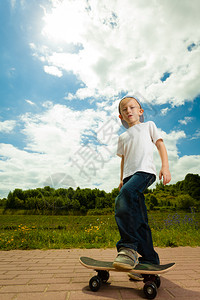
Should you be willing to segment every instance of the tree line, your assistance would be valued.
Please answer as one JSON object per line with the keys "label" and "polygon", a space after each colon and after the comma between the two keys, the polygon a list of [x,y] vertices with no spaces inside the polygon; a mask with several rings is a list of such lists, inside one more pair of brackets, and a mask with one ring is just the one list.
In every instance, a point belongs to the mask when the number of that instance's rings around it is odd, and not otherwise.
{"label": "tree line", "polygon": [[149,209],[156,209],[157,207],[162,209],[169,208],[176,210],[177,209],[182,210],[186,210],[192,208],[199,210],[200,208],[200,176],[197,174],[190,174],[190,173],[186,175],[184,180],[179,181],[175,184],[171,184],[164,186],[162,182],[156,184],[156,188],[152,190],[149,190],[146,196],[146,202]]}
{"label": "tree line", "polygon": [[[78,186],[75,190],[71,187],[66,189],[64,188],[55,189],[47,185],[46,187],[33,189],[24,190],[17,188],[13,191],[9,192],[8,196],[0,201],[0,204],[4,210],[11,209],[17,209],[30,210],[35,213],[46,214],[46,213],[59,214],[64,214],[75,213],[84,214],[88,213],[93,214],[110,213],[114,212],[114,207],[115,199],[119,193],[118,188],[113,189],[109,194],[103,190],[86,188],[82,189]],[[162,209],[185,210],[192,207],[199,211],[200,205],[200,176],[197,174],[187,174],[184,180],[180,181],[175,184],[164,186],[162,182],[156,184],[155,189],[147,189],[145,192],[146,203],[148,210]]]}

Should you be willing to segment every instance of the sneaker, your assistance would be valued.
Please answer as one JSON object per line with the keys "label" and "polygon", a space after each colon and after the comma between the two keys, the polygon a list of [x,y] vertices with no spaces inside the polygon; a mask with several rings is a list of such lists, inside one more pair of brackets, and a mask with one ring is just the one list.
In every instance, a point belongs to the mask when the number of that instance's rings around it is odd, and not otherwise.
{"label": "sneaker", "polygon": [[132,272],[128,273],[128,277],[129,276],[131,280],[138,281],[143,281],[143,276],[141,274],[131,273]]}
{"label": "sneaker", "polygon": [[137,252],[132,249],[123,247],[119,250],[118,254],[113,263],[113,267],[117,269],[123,269],[130,270],[134,268],[138,263],[138,257]]}

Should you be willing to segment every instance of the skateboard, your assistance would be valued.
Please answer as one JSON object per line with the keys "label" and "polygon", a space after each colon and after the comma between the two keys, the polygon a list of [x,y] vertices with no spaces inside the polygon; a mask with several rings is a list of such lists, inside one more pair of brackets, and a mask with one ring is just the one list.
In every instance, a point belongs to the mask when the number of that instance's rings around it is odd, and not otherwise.
{"label": "skateboard", "polygon": [[102,284],[107,282],[109,278],[109,271],[122,272],[141,274],[143,278],[144,285],[143,290],[145,295],[147,299],[154,299],[157,294],[157,290],[160,286],[161,282],[159,274],[162,274],[167,272],[175,267],[175,263],[170,263],[163,265],[143,264],[139,264],[135,266],[135,268],[127,270],[125,269],[117,269],[113,267],[113,262],[109,262],[97,260],[93,259],[89,257],[80,257],[79,260],[82,265],[87,268],[95,270],[97,273],[97,275],[92,277],[89,282],[89,286],[92,292],[97,292]]}

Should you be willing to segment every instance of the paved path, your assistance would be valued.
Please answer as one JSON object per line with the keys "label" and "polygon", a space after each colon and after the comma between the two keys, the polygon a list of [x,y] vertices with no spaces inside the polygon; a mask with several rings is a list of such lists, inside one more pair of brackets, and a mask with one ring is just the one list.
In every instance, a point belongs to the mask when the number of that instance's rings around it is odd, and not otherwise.
{"label": "paved path", "polygon": [[[117,299],[144,299],[142,282],[133,282],[129,280],[126,273],[111,272],[109,282],[103,286],[97,293],[91,292],[88,286],[88,282],[91,276],[96,273],[91,270],[87,269],[80,265],[78,260],[79,256],[93,256],[91,257],[107,260],[113,260],[116,254],[116,249],[71,249],[67,250],[40,250],[22,251],[18,250],[10,251],[0,251],[0,300],[33,300],[39,300],[43,299],[52,300],[88,300],[92,299],[96,300]],[[179,247],[177,248],[157,248],[162,263],[176,261],[176,268],[161,277],[162,282],[156,299],[168,300],[172,299],[179,300],[200,300],[200,247],[195,248],[187,247]]]}

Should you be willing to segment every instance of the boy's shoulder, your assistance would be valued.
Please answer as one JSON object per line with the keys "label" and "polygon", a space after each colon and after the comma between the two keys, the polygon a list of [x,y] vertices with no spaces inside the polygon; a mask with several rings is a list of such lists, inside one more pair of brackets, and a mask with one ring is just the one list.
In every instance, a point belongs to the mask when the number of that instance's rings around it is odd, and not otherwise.
{"label": "boy's shoulder", "polygon": [[150,120],[150,121],[145,122],[144,124],[151,125],[155,125],[155,123],[154,122]]}

